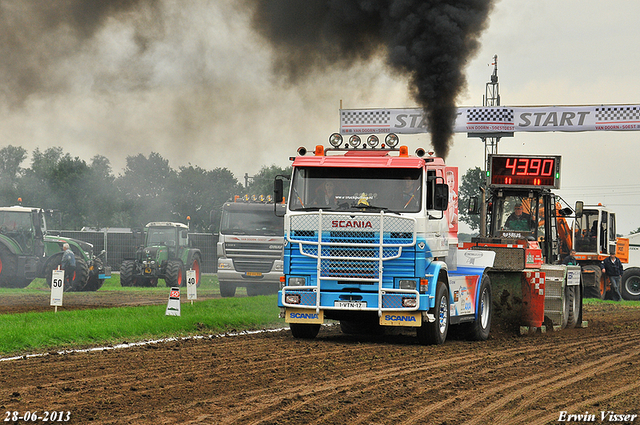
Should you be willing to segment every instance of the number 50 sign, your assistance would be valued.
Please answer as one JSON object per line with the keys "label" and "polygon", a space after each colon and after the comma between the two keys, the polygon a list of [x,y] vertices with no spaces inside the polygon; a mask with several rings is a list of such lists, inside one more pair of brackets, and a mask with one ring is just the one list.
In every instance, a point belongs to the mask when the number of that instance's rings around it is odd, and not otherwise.
{"label": "number 50 sign", "polygon": [[62,306],[64,287],[64,270],[52,270],[51,293],[50,306]]}

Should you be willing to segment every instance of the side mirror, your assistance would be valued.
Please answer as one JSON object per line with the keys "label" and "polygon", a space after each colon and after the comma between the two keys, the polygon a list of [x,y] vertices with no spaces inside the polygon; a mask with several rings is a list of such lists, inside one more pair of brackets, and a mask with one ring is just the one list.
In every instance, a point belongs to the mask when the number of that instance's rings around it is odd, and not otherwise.
{"label": "side mirror", "polygon": [[575,213],[576,217],[581,217],[583,214],[583,207],[584,205],[583,201],[576,201],[575,208]]}
{"label": "side mirror", "polygon": [[435,187],[434,205],[434,209],[440,211],[446,211],[448,207],[449,193],[449,189],[447,184],[436,184]]}
{"label": "side mirror", "polygon": [[274,181],[274,203],[278,204],[282,203],[284,195],[283,190],[284,192],[283,185],[283,180],[281,179],[276,178]]}
{"label": "side mirror", "polygon": [[183,238],[187,238],[188,234],[188,230],[182,230],[181,233],[181,237]]}

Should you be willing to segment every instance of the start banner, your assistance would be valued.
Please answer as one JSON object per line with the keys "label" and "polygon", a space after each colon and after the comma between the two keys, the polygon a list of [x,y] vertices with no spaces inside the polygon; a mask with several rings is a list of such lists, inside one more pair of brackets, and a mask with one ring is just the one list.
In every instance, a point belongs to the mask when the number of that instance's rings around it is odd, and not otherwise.
{"label": "start banner", "polygon": [[[504,106],[464,107],[458,108],[454,132],[459,133],[482,133],[545,132],[561,131],[568,132],[591,131],[619,131],[640,130],[640,104],[634,105],[555,106],[532,106],[514,107]],[[340,109],[340,133],[347,134],[382,133],[416,134],[430,132],[428,123],[422,108],[393,109]]]}

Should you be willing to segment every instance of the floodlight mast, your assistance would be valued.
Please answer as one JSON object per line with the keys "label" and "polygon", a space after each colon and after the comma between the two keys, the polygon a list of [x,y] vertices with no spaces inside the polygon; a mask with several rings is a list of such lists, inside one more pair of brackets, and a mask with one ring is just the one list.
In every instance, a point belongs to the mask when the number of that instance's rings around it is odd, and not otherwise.
{"label": "floodlight mast", "polygon": [[[498,64],[497,55],[494,55],[492,64],[494,69],[489,82],[486,83],[486,89],[485,96],[483,96],[483,106],[500,106],[500,99],[497,69],[498,71],[497,62]],[[485,173],[488,169],[488,154],[498,154],[498,143],[502,137],[481,137],[485,148],[484,157]]]}

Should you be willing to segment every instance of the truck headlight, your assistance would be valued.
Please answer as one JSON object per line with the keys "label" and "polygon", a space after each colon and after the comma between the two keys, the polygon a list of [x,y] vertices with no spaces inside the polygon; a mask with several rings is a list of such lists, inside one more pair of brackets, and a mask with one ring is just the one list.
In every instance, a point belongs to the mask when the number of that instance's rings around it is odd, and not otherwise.
{"label": "truck headlight", "polygon": [[288,282],[290,286],[305,286],[306,282],[306,279],[302,277],[290,277]]}
{"label": "truck headlight", "polygon": [[222,260],[218,262],[218,269],[222,269],[227,270],[233,269],[233,263],[229,260]]}
{"label": "truck headlight", "polygon": [[411,290],[415,290],[416,288],[416,281],[414,280],[400,280],[399,283],[399,288],[402,289]]}
{"label": "truck headlight", "polygon": [[278,272],[282,272],[283,270],[283,262],[281,261],[275,261],[273,267],[273,271]]}

